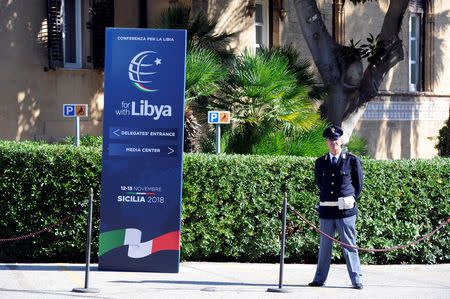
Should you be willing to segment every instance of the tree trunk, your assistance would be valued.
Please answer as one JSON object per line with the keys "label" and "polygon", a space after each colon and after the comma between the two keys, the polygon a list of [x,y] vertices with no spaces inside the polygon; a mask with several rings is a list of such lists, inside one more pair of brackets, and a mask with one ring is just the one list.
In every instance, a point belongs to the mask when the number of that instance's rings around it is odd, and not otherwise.
{"label": "tree trunk", "polygon": [[363,71],[363,63],[359,54],[351,52],[349,48],[338,44],[332,38],[325,26],[315,0],[294,0],[299,23],[316,66],[323,81],[332,91],[329,98],[325,100],[321,107],[322,116],[329,122],[340,126],[344,129],[343,144],[347,143],[357,122],[364,112],[369,101],[376,96],[379,87],[387,72],[403,58],[402,42],[398,36],[401,29],[402,19],[410,0],[392,0],[389,5],[374,53],[369,59],[369,65]]}

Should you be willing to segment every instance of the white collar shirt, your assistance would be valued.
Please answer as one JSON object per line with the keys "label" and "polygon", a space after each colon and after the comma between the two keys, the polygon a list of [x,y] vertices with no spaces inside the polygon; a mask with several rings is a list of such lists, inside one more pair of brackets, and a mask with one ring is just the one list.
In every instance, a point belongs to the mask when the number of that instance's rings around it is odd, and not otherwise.
{"label": "white collar shirt", "polygon": [[341,151],[335,155],[331,154],[331,152],[329,152],[330,161],[333,161],[333,157],[337,158],[336,159],[336,163],[339,159],[342,151]]}

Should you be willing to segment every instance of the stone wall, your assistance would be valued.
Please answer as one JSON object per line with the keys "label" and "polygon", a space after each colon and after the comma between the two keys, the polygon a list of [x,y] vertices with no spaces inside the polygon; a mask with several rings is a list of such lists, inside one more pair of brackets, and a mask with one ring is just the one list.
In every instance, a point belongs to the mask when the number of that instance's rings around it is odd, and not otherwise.
{"label": "stone wall", "polygon": [[365,112],[356,127],[354,133],[365,138],[367,142],[368,154],[373,157],[378,159],[421,158],[431,158],[436,157],[438,153],[435,147],[439,130],[443,127],[449,116],[449,103],[450,95],[430,93],[406,93],[384,92],[374,99],[368,106]]}

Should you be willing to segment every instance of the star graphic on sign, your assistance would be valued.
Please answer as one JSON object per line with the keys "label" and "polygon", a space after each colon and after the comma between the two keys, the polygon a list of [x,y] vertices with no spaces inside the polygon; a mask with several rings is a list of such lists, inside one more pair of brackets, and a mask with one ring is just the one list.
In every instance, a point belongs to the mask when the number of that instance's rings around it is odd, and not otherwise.
{"label": "star graphic on sign", "polygon": [[160,65],[161,63],[161,59],[160,58],[156,58],[154,62],[155,62],[156,65]]}

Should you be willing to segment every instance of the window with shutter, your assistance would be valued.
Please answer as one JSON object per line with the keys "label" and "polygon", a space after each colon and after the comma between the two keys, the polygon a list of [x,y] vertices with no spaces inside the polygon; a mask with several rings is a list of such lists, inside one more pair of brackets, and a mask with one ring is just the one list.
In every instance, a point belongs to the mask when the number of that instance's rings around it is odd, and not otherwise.
{"label": "window with shutter", "polygon": [[82,43],[81,38],[81,0],[47,0],[47,19],[49,31],[48,47],[49,57],[49,66],[51,69],[64,68],[81,68],[82,64],[82,58],[81,47]]}
{"label": "window with shutter", "polygon": [[63,8],[63,30],[64,52],[64,67],[69,68],[82,68],[82,54],[81,48],[82,44],[81,31],[81,0],[62,0]]}
{"label": "window with shutter", "polygon": [[95,0],[93,4],[92,22],[93,38],[93,65],[95,69],[104,69],[105,43],[105,31],[106,27],[114,27],[114,0]]}
{"label": "window with shutter", "polygon": [[47,11],[48,33],[48,45],[49,67],[52,69],[60,68],[64,67],[63,38],[62,5],[62,0],[48,0],[47,5]]}

